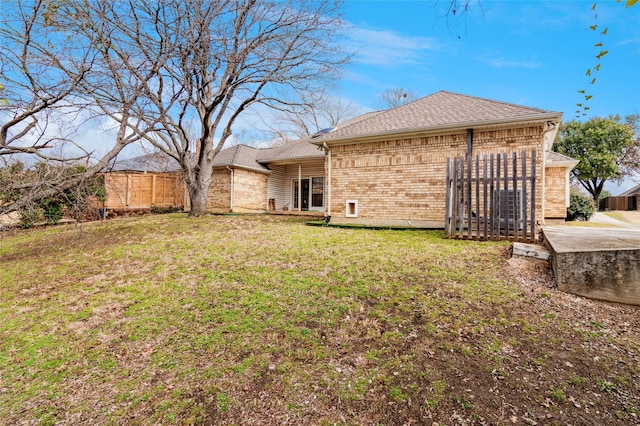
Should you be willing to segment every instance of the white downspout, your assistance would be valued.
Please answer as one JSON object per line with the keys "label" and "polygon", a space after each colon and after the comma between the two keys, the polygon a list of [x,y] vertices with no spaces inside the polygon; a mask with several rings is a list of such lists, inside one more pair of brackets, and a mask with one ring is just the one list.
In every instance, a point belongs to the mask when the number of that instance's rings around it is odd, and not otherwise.
{"label": "white downspout", "polygon": [[228,166],[227,167],[227,168],[230,172],[230,213],[233,213],[234,191],[234,169],[233,169]]}
{"label": "white downspout", "polygon": [[302,177],[301,170],[301,165],[299,162],[298,167],[298,211],[302,211],[302,206],[301,202],[302,198],[302,186],[301,181]]}
{"label": "white downspout", "polygon": [[327,183],[326,185],[327,193],[326,199],[327,203],[327,216],[331,216],[331,152],[326,142],[323,142],[323,146],[326,151],[327,155]]}

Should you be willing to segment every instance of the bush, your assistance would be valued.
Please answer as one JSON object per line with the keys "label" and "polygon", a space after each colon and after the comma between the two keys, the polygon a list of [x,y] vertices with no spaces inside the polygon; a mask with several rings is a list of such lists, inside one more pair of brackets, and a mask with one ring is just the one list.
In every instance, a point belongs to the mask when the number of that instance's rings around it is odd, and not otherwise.
{"label": "bush", "polygon": [[24,228],[30,228],[42,220],[43,210],[41,207],[34,205],[30,205],[18,211],[20,222],[20,226]]}
{"label": "bush", "polygon": [[567,211],[567,221],[588,221],[594,213],[595,208],[593,200],[589,197],[580,193],[570,193],[570,205]]}
{"label": "bush", "polygon": [[44,210],[44,218],[47,224],[52,225],[58,224],[63,216],[63,212],[65,208],[64,201],[56,197],[52,197],[40,201],[39,204]]}

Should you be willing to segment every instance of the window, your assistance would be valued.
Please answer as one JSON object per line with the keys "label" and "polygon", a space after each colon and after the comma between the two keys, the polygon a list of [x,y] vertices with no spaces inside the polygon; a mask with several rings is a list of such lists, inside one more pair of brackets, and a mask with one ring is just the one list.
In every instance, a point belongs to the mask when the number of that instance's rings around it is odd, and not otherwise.
{"label": "window", "polygon": [[311,207],[323,207],[324,189],[324,177],[313,177],[312,182]]}
{"label": "window", "polygon": [[[292,179],[292,194],[293,208],[298,211],[299,208],[298,203],[300,198],[302,208],[300,210],[304,211],[313,210],[321,210],[324,206],[324,177],[313,177],[309,178],[303,178],[301,181],[301,185],[298,184],[298,179]],[[299,197],[299,190],[301,190],[301,197]]]}

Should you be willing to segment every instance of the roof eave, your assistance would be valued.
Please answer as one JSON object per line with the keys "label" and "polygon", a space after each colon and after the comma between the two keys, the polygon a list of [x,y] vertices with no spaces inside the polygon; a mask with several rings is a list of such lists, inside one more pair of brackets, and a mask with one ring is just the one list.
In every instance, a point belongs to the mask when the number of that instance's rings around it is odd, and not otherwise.
{"label": "roof eave", "polygon": [[563,160],[559,161],[547,161],[546,164],[547,167],[570,167],[572,170],[579,162],[579,160]]}
{"label": "roof eave", "polygon": [[333,138],[321,137],[311,143],[318,146],[329,145],[356,143],[387,137],[392,135],[402,137],[413,135],[440,133],[446,130],[451,131],[463,131],[470,128],[487,127],[512,123],[513,124],[520,124],[528,122],[536,122],[554,120],[560,121],[563,113],[555,112],[539,113],[517,117],[489,120],[481,120],[433,126],[428,126],[416,128],[399,129],[373,133],[369,134],[356,135]]}
{"label": "roof eave", "polygon": [[214,169],[227,169],[225,168],[239,169],[266,174],[270,174],[273,172],[270,170],[259,167],[253,167],[244,165],[232,164],[226,164],[224,165],[214,165]]}
{"label": "roof eave", "polygon": [[277,159],[261,160],[260,162],[264,164],[276,164],[293,163],[302,161],[323,160],[325,156],[325,154],[321,152],[317,155],[313,155],[296,157],[282,158]]}

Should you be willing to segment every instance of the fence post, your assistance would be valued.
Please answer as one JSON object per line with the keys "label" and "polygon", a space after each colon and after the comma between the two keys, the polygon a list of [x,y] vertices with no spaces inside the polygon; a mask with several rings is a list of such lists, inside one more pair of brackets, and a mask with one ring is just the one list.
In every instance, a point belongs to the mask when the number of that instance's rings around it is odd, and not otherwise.
{"label": "fence post", "polygon": [[476,187],[475,211],[476,233],[476,238],[480,240],[480,195],[479,191],[480,187],[479,174],[479,155],[475,155],[475,173]]}
{"label": "fence post", "polygon": [[512,155],[512,165],[513,197],[513,220],[514,234],[514,238],[517,242],[519,235],[519,227],[520,213],[518,209],[518,194],[517,187],[518,189],[517,170],[517,153],[514,151]]}
{"label": "fence post", "polygon": [[483,159],[483,231],[484,239],[488,239],[487,236],[487,178],[487,156],[488,155],[484,154]]}
{"label": "fence post", "polygon": [[522,161],[522,194],[523,206],[522,210],[523,216],[523,239],[526,240],[529,226],[528,225],[528,213],[529,201],[527,191],[527,178],[526,151],[523,150],[521,154],[522,156],[521,163]]}
{"label": "fence post", "polygon": [[536,222],[535,215],[536,195],[536,169],[537,171],[536,164],[536,151],[532,149],[532,156],[531,160],[532,164],[531,193],[531,238],[534,242],[536,239],[535,230]]}
{"label": "fence post", "polygon": [[452,162],[450,158],[447,158],[446,173],[446,181],[445,204],[445,234],[450,238],[450,233],[451,225],[450,227],[451,209],[450,203],[451,199],[451,164]]}
{"label": "fence post", "polygon": [[457,226],[459,233],[459,238],[463,238],[464,220],[464,196],[466,192],[464,175],[465,165],[464,158],[459,158],[458,161],[460,165],[460,178],[459,182],[460,186],[459,192],[460,194],[457,200],[458,209],[457,214],[458,216],[457,221]]}

